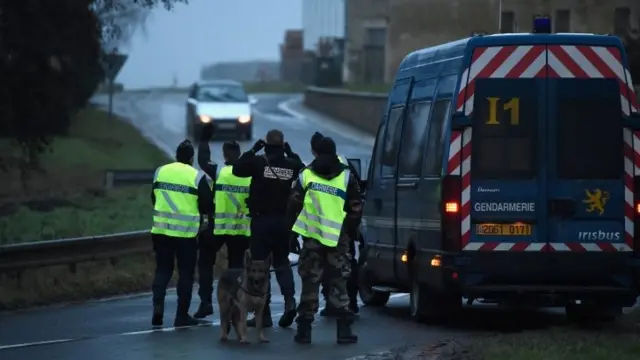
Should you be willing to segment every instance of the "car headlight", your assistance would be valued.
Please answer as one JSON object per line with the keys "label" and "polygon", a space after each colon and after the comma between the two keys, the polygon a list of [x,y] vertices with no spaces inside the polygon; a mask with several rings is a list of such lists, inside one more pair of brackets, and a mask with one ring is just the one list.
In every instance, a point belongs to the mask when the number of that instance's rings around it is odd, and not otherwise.
{"label": "car headlight", "polygon": [[205,115],[201,115],[199,116],[200,122],[201,122],[205,124],[211,123],[212,119],[210,116]]}
{"label": "car headlight", "polygon": [[244,124],[251,122],[251,120],[252,120],[250,115],[243,115],[238,117],[238,122]]}

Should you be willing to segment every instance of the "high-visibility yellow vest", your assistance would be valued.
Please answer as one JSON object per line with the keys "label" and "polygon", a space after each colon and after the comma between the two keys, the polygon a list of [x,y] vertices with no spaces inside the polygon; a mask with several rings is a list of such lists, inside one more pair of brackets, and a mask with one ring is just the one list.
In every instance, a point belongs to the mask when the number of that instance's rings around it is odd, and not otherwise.
{"label": "high-visibility yellow vest", "polygon": [[251,182],[251,178],[243,178],[232,175],[232,166],[225,166],[219,170],[215,184],[215,199],[214,232],[215,235],[231,235],[250,236],[250,221],[248,208],[246,204],[246,200],[249,195],[249,190]]}
{"label": "high-visibility yellow vest", "polygon": [[330,180],[318,176],[314,172],[307,168],[300,173],[299,180],[304,190],[306,190],[303,207],[292,229],[296,233],[302,236],[315,239],[327,247],[337,247],[342,227],[343,222],[346,216],[344,209],[346,198],[346,193],[350,174],[349,170],[345,170],[338,176]]}
{"label": "high-visibility yellow vest", "polygon": [[158,234],[181,238],[192,238],[197,236],[200,224],[200,216],[198,206],[198,185],[205,174],[189,165],[177,162],[159,167],[155,172],[153,184],[153,190],[155,197],[155,203],[153,215],[153,224],[151,234]]}

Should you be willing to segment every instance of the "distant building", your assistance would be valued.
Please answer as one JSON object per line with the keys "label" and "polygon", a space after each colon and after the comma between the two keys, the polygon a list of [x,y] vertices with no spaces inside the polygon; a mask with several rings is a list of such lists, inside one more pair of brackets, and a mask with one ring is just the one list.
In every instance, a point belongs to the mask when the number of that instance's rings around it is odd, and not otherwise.
{"label": "distant building", "polygon": [[303,41],[304,50],[309,51],[316,51],[321,38],[332,38],[343,39],[345,35],[345,16],[346,0],[303,0],[302,7]]}
{"label": "distant building", "polygon": [[473,32],[503,33],[516,32],[530,32],[534,15],[548,15],[552,17],[554,32],[571,32],[608,33],[623,36],[628,33],[636,34],[640,25],[640,0],[469,0],[390,0],[387,46],[387,62],[385,78],[388,82],[392,80],[400,63],[406,54],[417,49],[432,46],[467,37]]}
{"label": "distant building", "polygon": [[281,56],[280,63],[280,77],[281,81],[289,83],[300,83],[302,80],[302,68],[304,59],[303,38],[303,30],[286,30],[284,41],[280,46],[280,52]]}
{"label": "distant building", "polygon": [[346,82],[374,84],[384,82],[387,46],[387,31],[389,4],[389,0],[347,0],[346,15],[347,22],[345,52]]}
{"label": "distant building", "polygon": [[346,30],[346,9],[347,3],[351,0],[302,0],[303,46],[304,46],[305,60],[302,67],[302,73],[303,82],[310,84],[315,82],[317,67],[317,57],[321,56],[324,57],[328,56],[333,58],[332,62],[337,68],[333,67],[332,72],[341,80],[343,71],[342,66],[344,62],[344,42]]}

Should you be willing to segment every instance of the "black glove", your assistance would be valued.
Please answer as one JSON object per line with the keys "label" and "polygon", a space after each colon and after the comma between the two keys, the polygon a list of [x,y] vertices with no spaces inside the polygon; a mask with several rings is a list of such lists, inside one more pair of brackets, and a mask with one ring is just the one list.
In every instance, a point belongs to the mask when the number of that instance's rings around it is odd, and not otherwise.
{"label": "black glove", "polygon": [[253,146],[251,150],[255,153],[261,150],[265,147],[265,141],[261,139],[259,139]]}
{"label": "black glove", "polygon": [[294,154],[293,153],[292,150],[288,142],[284,142],[284,148],[285,154],[290,157]]}
{"label": "black glove", "polygon": [[300,244],[298,240],[298,234],[294,232],[292,232],[290,237],[289,239],[290,253],[292,253],[298,255],[300,254],[300,250],[301,250]]}
{"label": "black glove", "polygon": [[212,137],[214,131],[213,126],[214,125],[209,124],[205,124],[201,132],[200,140],[204,142],[208,142]]}

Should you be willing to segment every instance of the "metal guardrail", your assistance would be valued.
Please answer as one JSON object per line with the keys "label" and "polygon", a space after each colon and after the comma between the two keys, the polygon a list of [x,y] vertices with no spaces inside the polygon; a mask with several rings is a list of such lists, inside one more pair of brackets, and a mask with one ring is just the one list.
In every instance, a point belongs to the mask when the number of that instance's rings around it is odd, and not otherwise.
{"label": "metal guardrail", "polygon": [[138,254],[151,253],[153,248],[149,230],[132,232],[57,240],[0,246],[0,272],[5,272],[67,264],[72,265],[85,262],[116,259],[122,256],[128,256]]}
{"label": "metal guardrail", "polygon": [[105,171],[105,188],[109,189],[122,186],[131,185],[143,185],[152,184],[156,169],[152,169],[150,170],[109,170]]}

